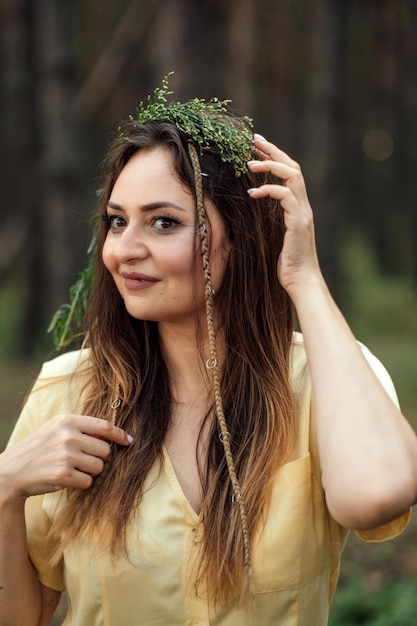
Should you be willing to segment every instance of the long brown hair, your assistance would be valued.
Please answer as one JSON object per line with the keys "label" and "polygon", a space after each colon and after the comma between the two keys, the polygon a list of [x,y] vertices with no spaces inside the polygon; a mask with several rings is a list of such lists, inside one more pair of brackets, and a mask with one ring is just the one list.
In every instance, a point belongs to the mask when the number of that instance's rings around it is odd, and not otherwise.
{"label": "long brown hair", "polygon": [[[277,278],[277,259],[281,249],[285,230],[282,210],[278,202],[269,198],[255,200],[248,198],[247,189],[264,181],[250,172],[237,177],[232,164],[221,161],[218,147],[214,146],[200,155],[204,196],[214,203],[224,223],[230,247],[227,266],[221,286],[215,296],[216,319],[225,341],[226,353],[222,367],[221,394],[236,472],[244,498],[248,533],[252,542],[261,528],[270,498],[274,475],[288,456],[294,438],[294,410],[289,378],[289,357],[293,325],[292,304]],[[67,493],[67,503],[53,527],[63,546],[75,538],[98,538],[107,540],[114,555],[125,547],[127,529],[133,513],[139,509],[145,480],[153,464],[162,457],[162,448],[170,419],[172,401],[167,369],[160,344],[157,323],[134,319],[129,314],[100,256],[109,226],[102,222],[99,227],[95,278],[89,304],[87,344],[91,352],[91,368],[83,409],[87,414],[108,417],[134,436],[134,443],[127,449],[114,445],[104,471],[87,491],[72,490]],[[239,596],[245,579],[242,527],[237,508],[233,502],[230,478],[217,422],[212,420],[206,464],[201,470],[203,493],[202,518],[204,526],[198,581],[203,581],[215,603],[223,604]],[[155,121],[140,125],[128,123],[109,148],[106,163],[107,175],[99,206],[100,214],[105,211],[115,181],[126,163],[139,150],[163,145],[171,151],[178,177],[190,190],[194,190],[194,175],[187,148],[187,138],[170,122]],[[111,407],[117,397],[122,403],[116,412]],[[207,417],[213,414],[213,407],[208,407]]]}

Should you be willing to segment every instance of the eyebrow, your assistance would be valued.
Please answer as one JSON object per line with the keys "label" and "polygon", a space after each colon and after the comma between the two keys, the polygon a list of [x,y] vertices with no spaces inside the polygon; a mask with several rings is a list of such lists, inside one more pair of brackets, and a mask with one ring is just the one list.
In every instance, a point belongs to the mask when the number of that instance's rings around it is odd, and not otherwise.
{"label": "eyebrow", "polygon": [[[143,205],[139,207],[142,212],[148,212],[160,209],[161,208],[171,208],[176,209],[182,211],[186,210],[172,202],[160,200],[162,201],[157,201]],[[121,212],[125,212],[122,206],[110,200],[107,205],[108,207]]]}

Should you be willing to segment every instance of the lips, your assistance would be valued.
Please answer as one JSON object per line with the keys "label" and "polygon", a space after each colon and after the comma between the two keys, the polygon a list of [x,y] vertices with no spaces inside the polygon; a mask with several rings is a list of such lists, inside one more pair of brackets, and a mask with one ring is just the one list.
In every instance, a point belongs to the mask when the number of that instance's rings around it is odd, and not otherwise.
{"label": "lips", "polygon": [[124,285],[127,290],[131,290],[135,291],[149,288],[149,287],[153,286],[161,280],[148,275],[137,273],[128,273],[122,272],[121,275],[124,280]]}

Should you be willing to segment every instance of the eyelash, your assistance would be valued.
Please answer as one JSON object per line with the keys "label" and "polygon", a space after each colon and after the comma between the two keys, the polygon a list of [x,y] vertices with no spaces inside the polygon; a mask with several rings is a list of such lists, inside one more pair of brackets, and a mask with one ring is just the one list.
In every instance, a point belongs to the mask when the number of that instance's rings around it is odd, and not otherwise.
{"label": "eyelash", "polygon": [[167,232],[175,229],[180,223],[178,220],[170,216],[166,215],[160,215],[158,216],[154,216],[151,221],[152,225],[156,225],[154,224],[159,220],[165,220],[166,222],[170,222],[171,226],[169,229],[161,229],[161,231],[167,231]]}
{"label": "eyelash", "polygon": [[[110,215],[106,213],[102,215],[102,219],[109,227],[114,232],[118,232],[126,224],[125,220],[121,217],[117,215]],[[168,215],[156,215],[151,218],[151,224],[153,227],[158,220],[165,220],[166,222],[170,222],[171,226],[167,229],[156,229],[160,232],[169,232],[175,229],[180,223],[178,220]],[[124,222],[123,226],[113,226],[113,221],[120,220]]]}

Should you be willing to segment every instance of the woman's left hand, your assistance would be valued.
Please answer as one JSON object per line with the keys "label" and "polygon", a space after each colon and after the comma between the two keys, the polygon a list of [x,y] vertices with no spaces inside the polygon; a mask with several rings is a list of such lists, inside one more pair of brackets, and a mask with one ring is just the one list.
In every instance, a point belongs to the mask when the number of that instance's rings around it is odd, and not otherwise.
{"label": "woman's left hand", "polygon": [[256,136],[254,140],[260,160],[249,163],[250,171],[258,173],[270,172],[279,179],[276,184],[264,184],[248,192],[253,199],[268,196],[279,200],[284,212],[286,231],[278,263],[278,278],[294,303],[303,337],[312,385],[312,397],[321,470],[327,505],[332,517],[342,526],[359,530],[374,529],[402,515],[417,501],[417,440],[413,431],[378,379],[328,290],[319,267],[315,243],[313,217],[299,165],[273,144]]}
{"label": "woman's left hand", "polygon": [[281,284],[293,300],[299,292],[302,292],[305,282],[322,276],[319,265],[315,242],[313,216],[300,166],[287,155],[272,143],[268,142],[258,135],[255,135],[254,142],[260,157],[260,161],[249,161],[248,166],[252,172],[257,173],[269,172],[281,180],[275,184],[265,184],[247,191],[253,199],[269,196],[280,201],[284,214],[286,230],[283,247],[278,259],[278,278]]}

